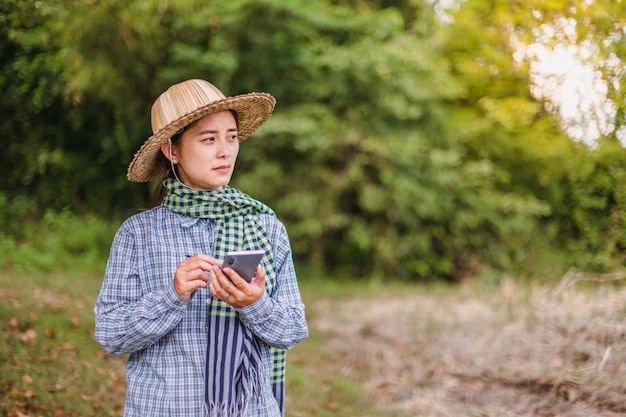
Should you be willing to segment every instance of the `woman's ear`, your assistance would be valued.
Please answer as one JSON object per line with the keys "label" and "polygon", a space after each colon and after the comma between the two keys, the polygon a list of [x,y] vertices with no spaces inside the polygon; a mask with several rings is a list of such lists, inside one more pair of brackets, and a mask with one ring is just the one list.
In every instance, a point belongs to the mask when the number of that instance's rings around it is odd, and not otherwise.
{"label": "woman's ear", "polygon": [[162,144],[160,148],[164,156],[173,163],[175,164],[178,162],[176,157],[176,153],[173,149],[171,142],[172,141],[168,139],[168,141]]}

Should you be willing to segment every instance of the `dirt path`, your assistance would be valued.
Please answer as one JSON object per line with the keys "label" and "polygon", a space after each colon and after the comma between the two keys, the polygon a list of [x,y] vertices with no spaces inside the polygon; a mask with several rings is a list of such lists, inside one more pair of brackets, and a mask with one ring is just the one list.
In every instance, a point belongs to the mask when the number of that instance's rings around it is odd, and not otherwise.
{"label": "dirt path", "polygon": [[310,324],[329,336],[323,347],[342,358],[341,376],[360,381],[384,408],[399,408],[415,416],[498,416],[594,416],[611,417],[626,416],[626,290],[599,284],[592,290],[532,288],[524,288],[507,281],[499,289],[482,293],[466,285],[458,293],[439,295],[416,293],[335,303],[323,299],[314,304],[315,314]]}

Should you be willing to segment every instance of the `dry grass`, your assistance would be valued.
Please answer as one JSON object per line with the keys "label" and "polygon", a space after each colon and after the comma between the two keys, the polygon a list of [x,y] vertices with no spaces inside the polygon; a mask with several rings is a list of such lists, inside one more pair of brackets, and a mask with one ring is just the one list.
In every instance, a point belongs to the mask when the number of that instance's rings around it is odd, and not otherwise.
{"label": "dry grass", "polygon": [[337,376],[360,382],[384,411],[402,411],[415,416],[626,416],[626,327],[624,320],[626,309],[626,290],[602,283],[589,285],[583,290],[573,283],[557,290],[543,286],[523,286],[506,279],[496,290],[480,291],[470,284],[463,285],[458,291],[439,294],[414,288],[401,294],[382,291],[378,296],[353,299],[317,299],[306,308],[313,310],[310,326],[326,335],[320,348],[337,358]]}

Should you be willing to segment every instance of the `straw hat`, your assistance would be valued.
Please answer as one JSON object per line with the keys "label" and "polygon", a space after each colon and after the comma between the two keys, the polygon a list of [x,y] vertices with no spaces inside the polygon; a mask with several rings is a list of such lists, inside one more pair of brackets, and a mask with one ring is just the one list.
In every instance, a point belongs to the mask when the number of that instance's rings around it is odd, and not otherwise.
{"label": "straw hat", "polygon": [[240,142],[247,138],[269,118],[273,110],[275,103],[275,98],[266,93],[250,93],[226,98],[221,91],[209,82],[198,79],[192,79],[174,85],[159,96],[152,106],[151,117],[153,135],[149,137],[136,154],[129,166],[127,176],[131,182],[145,182],[155,179],[163,178],[167,173],[168,169],[160,155],[160,146],[181,129],[198,120],[210,114],[224,110],[233,110],[237,113],[238,129],[238,138]]}

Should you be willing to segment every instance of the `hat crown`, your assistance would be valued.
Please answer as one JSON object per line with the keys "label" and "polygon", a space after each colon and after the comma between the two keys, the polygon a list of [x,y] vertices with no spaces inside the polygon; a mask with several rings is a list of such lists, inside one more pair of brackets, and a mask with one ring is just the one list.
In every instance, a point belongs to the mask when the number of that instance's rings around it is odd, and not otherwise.
{"label": "hat crown", "polygon": [[173,85],[159,96],[153,105],[151,111],[151,118],[152,130],[154,134],[180,118],[212,103],[225,99],[224,94],[216,87],[207,81],[198,79],[193,79]]}
{"label": "hat crown", "polygon": [[170,168],[160,156],[161,152],[160,147],[178,131],[196,121],[210,114],[225,110],[231,110],[236,112],[237,118],[238,138],[240,142],[246,139],[270,117],[273,111],[276,100],[269,94],[256,92],[227,97],[216,87],[207,81],[198,79],[191,79],[172,86],[157,98],[151,109],[151,118],[153,135],[146,140],[134,157],[128,168],[128,179],[134,182],[142,182],[164,177]]}

